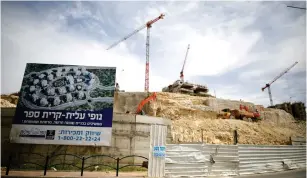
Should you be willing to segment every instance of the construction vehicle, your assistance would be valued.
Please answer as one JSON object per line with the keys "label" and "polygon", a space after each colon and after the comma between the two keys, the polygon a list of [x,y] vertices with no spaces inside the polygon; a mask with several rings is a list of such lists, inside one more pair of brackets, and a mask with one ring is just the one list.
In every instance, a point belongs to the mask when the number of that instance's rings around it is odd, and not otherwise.
{"label": "construction vehicle", "polygon": [[218,113],[217,117],[219,118],[226,119],[231,119],[232,114],[231,116],[231,110],[227,108],[228,109],[223,109],[221,113]]}
{"label": "construction vehicle", "polygon": [[151,101],[155,101],[157,97],[156,94],[156,92],[154,92],[154,93],[145,99],[140,102],[135,113],[136,114],[146,115],[145,114],[143,110],[142,110],[145,104],[146,104]]}
{"label": "construction vehicle", "polygon": [[149,90],[149,45],[150,33],[150,29],[152,26],[152,24],[163,18],[166,15],[162,14],[161,15],[154,19],[149,21],[145,24],[136,30],[126,36],[120,40],[113,44],[109,47],[106,49],[108,50],[114,47],[123,41],[129,38],[143,29],[147,27],[146,47],[146,58],[145,75],[145,92],[148,92]]}
{"label": "construction vehicle", "polygon": [[222,110],[222,113],[217,114],[218,118],[229,119],[233,118],[235,119],[251,121],[256,122],[260,120],[261,120],[260,114],[257,109],[253,112],[249,111],[247,106],[240,105],[240,109],[239,110],[237,109],[231,110],[228,108]]}
{"label": "construction vehicle", "polygon": [[298,63],[299,62],[296,62],[293,64],[280,74],[274,78],[271,82],[265,85],[266,86],[262,88],[262,92],[263,91],[267,88],[268,88],[269,97],[271,106],[273,106],[273,101],[272,97],[271,90],[270,86],[277,80],[281,77],[286,73]]}
{"label": "construction vehicle", "polygon": [[236,110],[232,110],[231,115],[233,116],[237,119],[242,120],[246,120],[255,122],[261,119],[260,116],[261,115],[257,112],[250,112],[243,110],[238,110],[234,109]]}
{"label": "construction vehicle", "polygon": [[261,119],[260,116],[260,114],[257,109],[254,112],[250,111],[249,110],[247,106],[240,105],[240,109],[238,110],[232,110],[231,113],[233,114],[230,114],[236,118],[236,119],[252,121],[255,122]]}
{"label": "construction vehicle", "polygon": [[177,80],[172,84],[162,89],[162,92],[181,93],[187,94],[195,96],[206,96],[204,97],[212,96],[208,94],[208,90],[209,91],[207,87],[203,85],[201,85],[190,83],[184,80],[184,70],[187,59],[188,54],[190,47],[190,45],[188,45],[184,61],[182,69],[180,73],[180,80]]}

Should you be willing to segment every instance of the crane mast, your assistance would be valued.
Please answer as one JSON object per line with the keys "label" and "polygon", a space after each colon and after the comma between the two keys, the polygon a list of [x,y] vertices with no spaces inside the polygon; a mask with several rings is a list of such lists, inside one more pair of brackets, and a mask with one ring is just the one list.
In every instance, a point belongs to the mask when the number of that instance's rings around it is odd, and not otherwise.
{"label": "crane mast", "polygon": [[183,73],[187,58],[190,46],[190,43],[187,48],[187,49],[184,61],[182,69],[180,73],[180,78],[183,83],[184,81],[184,74]]}
{"label": "crane mast", "polygon": [[271,90],[270,86],[277,80],[285,74],[299,62],[296,62],[293,64],[277,76],[269,83],[266,84],[265,87],[262,88],[262,92],[263,91],[267,88],[268,88],[269,97],[271,106],[273,106],[273,101],[272,97]]}
{"label": "crane mast", "polygon": [[149,90],[149,56],[150,38],[150,29],[154,23],[161,19],[166,15],[162,14],[161,15],[154,19],[149,21],[145,24],[131,33],[126,36],[120,40],[114,43],[106,49],[108,50],[116,46],[123,41],[124,41],[140,31],[147,27],[146,45],[146,58],[145,75],[145,92],[148,92]]}

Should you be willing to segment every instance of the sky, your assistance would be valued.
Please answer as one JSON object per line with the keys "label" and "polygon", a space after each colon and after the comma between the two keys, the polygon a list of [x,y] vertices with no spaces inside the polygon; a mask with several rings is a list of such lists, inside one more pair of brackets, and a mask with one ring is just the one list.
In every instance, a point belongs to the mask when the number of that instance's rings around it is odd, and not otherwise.
{"label": "sky", "polygon": [[292,101],[302,101],[306,103],[306,10],[288,8],[287,5],[305,7],[307,2],[281,1],[266,2],[256,1],[191,1],[125,2],[109,1],[43,2],[1,2],[1,94],[19,91],[26,63],[41,63],[117,67],[116,79],[121,89],[129,92],[144,91],[145,72],[146,28],[109,50],[105,50],[112,44],[146,23],[164,13],[166,17],[152,25],[150,33],[150,60],[149,91],[157,91],[179,79],[180,74],[188,44],[190,48],[184,74],[187,81],[205,85],[209,88],[209,93],[218,98],[247,101],[268,106],[269,102],[268,90],[260,91],[263,87],[296,61],[299,63],[287,73],[271,85],[274,104]]}

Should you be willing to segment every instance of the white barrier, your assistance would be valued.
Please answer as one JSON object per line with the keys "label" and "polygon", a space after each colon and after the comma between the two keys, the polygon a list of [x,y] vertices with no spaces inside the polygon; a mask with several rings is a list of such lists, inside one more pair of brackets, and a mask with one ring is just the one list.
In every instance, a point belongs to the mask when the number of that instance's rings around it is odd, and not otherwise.
{"label": "white barrier", "polygon": [[[165,156],[160,154],[161,155],[157,155],[154,153],[156,153],[154,149],[156,147],[158,147],[158,149],[162,147],[165,148],[166,143],[167,127],[168,126],[158,125],[151,125],[150,138],[150,149],[149,153],[148,172],[148,177],[164,177],[165,163]],[[160,153],[160,150],[158,150],[158,153]],[[164,152],[162,151],[161,151],[162,153]]]}
{"label": "white barrier", "polygon": [[306,146],[269,146],[247,145],[238,145],[239,157],[239,169],[240,175],[247,174],[274,172],[292,169],[302,168],[306,168]]}
{"label": "white barrier", "polygon": [[166,177],[179,177],[186,176],[190,177],[197,176],[197,177],[202,176],[218,175],[222,176],[231,175],[238,175],[238,155],[237,146],[233,145],[217,145],[195,144],[171,144],[167,145],[166,158],[166,169],[165,171]]}
{"label": "white barrier", "polygon": [[262,173],[282,171],[291,169],[306,168],[306,145],[282,146],[269,146],[247,145],[219,145],[197,144],[168,144],[166,148],[165,169],[165,177],[190,177],[221,176],[238,175]]}

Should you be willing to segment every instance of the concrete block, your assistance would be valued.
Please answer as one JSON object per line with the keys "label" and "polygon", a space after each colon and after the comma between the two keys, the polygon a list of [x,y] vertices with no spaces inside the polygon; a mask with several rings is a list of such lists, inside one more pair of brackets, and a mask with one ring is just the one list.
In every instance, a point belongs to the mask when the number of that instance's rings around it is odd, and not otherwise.
{"label": "concrete block", "polygon": [[112,131],[116,131],[114,132],[119,131],[129,131],[130,133],[131,129],[131,124],[127,124],[113,123],[112,130]]}
{"label": "concrete block", "polygon": [[135,122],[135,116],[137,115],[131,114],[127,114],[113,113],[113,122]]}
{"label": "concrete block", "polygon": [[137,124],[136,127],[136,131],[144,132],[149,133],[150,133],[150,129],[149,125],[144,125],[140,123],[141,124]]}
{"label": "concrete block", "polygon": [[171,125],[171,123],[172,123],[170,119],[162,118],[158,117],[146,116],[140,115],[136,115],[136,122],[139,123],[155,124],[166,125]]}
{"label": "concrete block", "polygon": [[114,147],[116,147],[120,149],[125,149],[129,150],[131,142],[130,140],[124,137],[118,137],[115,139],[115,143]]}

